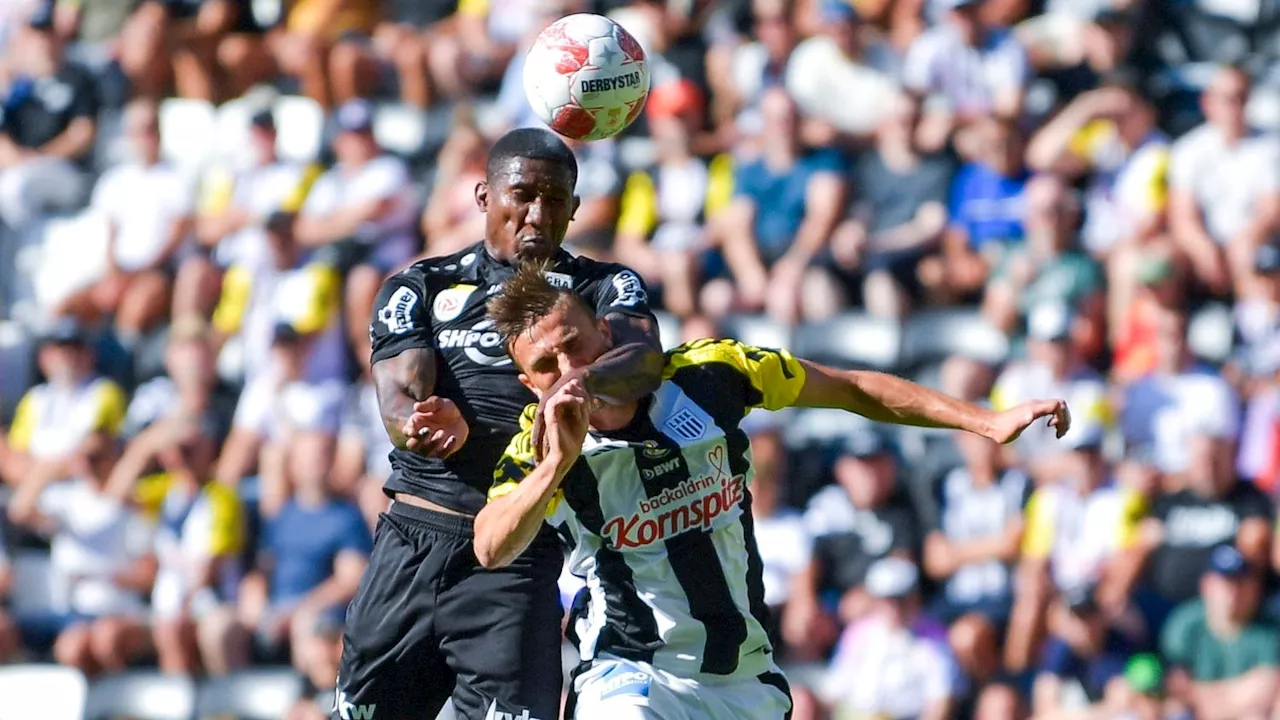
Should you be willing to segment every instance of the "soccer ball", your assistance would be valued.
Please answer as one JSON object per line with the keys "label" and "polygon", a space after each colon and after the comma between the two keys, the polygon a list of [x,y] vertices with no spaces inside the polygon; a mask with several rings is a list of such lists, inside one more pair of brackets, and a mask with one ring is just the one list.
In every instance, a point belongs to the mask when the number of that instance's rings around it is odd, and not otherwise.
{"label": "soccer ball", "polygon": [[551,129],[568,138],[589,141],[611,137],[625,129],[642,111],[649,89],[649,78],[645,53],[633,36],[612,20],[596,14],[580,13],[561,18],[541,32],[526,55],[523,71],[523,84],[528,101],[534,111]]}

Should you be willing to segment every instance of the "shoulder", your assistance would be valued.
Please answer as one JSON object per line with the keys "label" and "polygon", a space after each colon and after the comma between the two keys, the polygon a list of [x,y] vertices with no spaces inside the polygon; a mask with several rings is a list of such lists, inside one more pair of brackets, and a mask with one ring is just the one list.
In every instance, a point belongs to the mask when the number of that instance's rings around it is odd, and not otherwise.
{"label": "shoulder", "polygon": [[1211,152],[1216,144],[1216,132],[1213,127],[1205,123],[1193,129],[1174,141],[1171,147],[1172,161],[1196,159],[1205,152]]}

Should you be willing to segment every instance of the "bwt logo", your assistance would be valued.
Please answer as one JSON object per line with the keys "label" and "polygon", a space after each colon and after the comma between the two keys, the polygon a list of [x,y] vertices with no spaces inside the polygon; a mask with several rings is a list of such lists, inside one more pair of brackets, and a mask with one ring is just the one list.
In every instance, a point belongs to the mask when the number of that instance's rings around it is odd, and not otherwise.
{"label": "bwt logo", "polygon": [[491,703],[485,716],[484,720],[540,720],[530,715],[529,709],[523,709],[517,714],[498,710],[497,702],[495,698]]}
{"label": "bwt logo", "polygon": [[336,708],[342,720],[374,720],[376,707],[376,704],[356,705],[348,701],[344,692],[338,690],[336,698]]}

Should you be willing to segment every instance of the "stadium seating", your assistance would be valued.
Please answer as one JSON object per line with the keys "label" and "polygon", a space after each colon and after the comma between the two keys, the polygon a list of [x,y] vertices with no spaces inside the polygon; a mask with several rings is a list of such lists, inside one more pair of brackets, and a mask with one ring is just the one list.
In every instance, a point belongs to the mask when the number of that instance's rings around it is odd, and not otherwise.
{"label": "stadium seating", "polygon": [[791,347],[791,336],[789,328],[766,317],[761,316],[734,315],[724,318],[720,323],[720,328],[724,335],[758,347],[787,348]]}
{"label": "stadium seating", "polygon": [[900,360],[901,344],[901,326],[895,321],[859,313],[847,313],[824,322],[804,325],[798,328],[793,339],[792,350],[801,357],[842,368],[861,368],[887,371],[896,368]]}
{"label": "stadium seating", "polygon": [[324,133],[324,110],[315,102],[305,97],[291,96],[284,96],[277,99],[273,107],[273,114],[277,130],[277,152],[283,160],[302,163],[312,162],[319,157]]}
{"label": "stadium seating", "polygon": [[235,718],[239,720],[277,720],[285,715],[289,708],[303,696],[302,681],[298,674],[287,668],[277,668],[246,671],[219,678],[211,678],[200,685],[196,705],[196,718]]}
{"label": "stadium seating", "polygon": [[4,698],[0,706],[0,720],[81,720],[88,690],[86,679],[78,670],[56,665],[15,665],[0,668],[0,698]]}
{"label": "stadium seating", "polygon": [[193,172],[199,170],[212,158],[215,145],[211,140],[217,137],[217,118],[214,106],[206,101],[178,98],[170,98],[161,103],[159,113],[162,157],[178,166]]}
{"label": "stadium seating", "polygon": [[907,371],[917,370],[929,364],[939,362],[952,355],[960,355],[994,365],[1003,361],[1009,353],[1009,342],[1005,335],[985,320],[976,309],[957,308],[953,309],[924,311],[912,316],[903,328],[902,365]]}
{"label": "stadium seating", "polygon": [[190,678],[165,675],[150,671],[133,671],[100,678],[90,687],[84,711],[84,720],[115,720],[119,718],[129,718],[133,720],[194,720],[196,705],[196,685]]}

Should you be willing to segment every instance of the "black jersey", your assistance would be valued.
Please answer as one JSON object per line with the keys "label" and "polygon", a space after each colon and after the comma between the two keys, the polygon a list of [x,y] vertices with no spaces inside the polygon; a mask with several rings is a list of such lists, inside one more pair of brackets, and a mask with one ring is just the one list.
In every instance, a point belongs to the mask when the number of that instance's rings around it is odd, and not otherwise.
{"label": "black jersey", "polygon": [[[389,454],[393,471],[384,488],[389,495],[402,491],[458,511],[476,513],[484,506],[495,468],[512,437],[518,432],[521,410],[536,399],[518,380],[518,372],[486,313],[486,302],[512,274],[514,268],[491,257],[481,242],[451,256],[423,260],[386,280],[375,301],[371,329],[373,363],[390,358],[410,349],[431,348],[436,352],[437,374],[434,394],[456,402],[471,428],[467,444],[444,461],[396,449]],[[601,317],[617,314],[653,319],[644,285],[636,273],[620,265],[597,262],[561,251],[547,277],[555,285],[575,290]]]}

